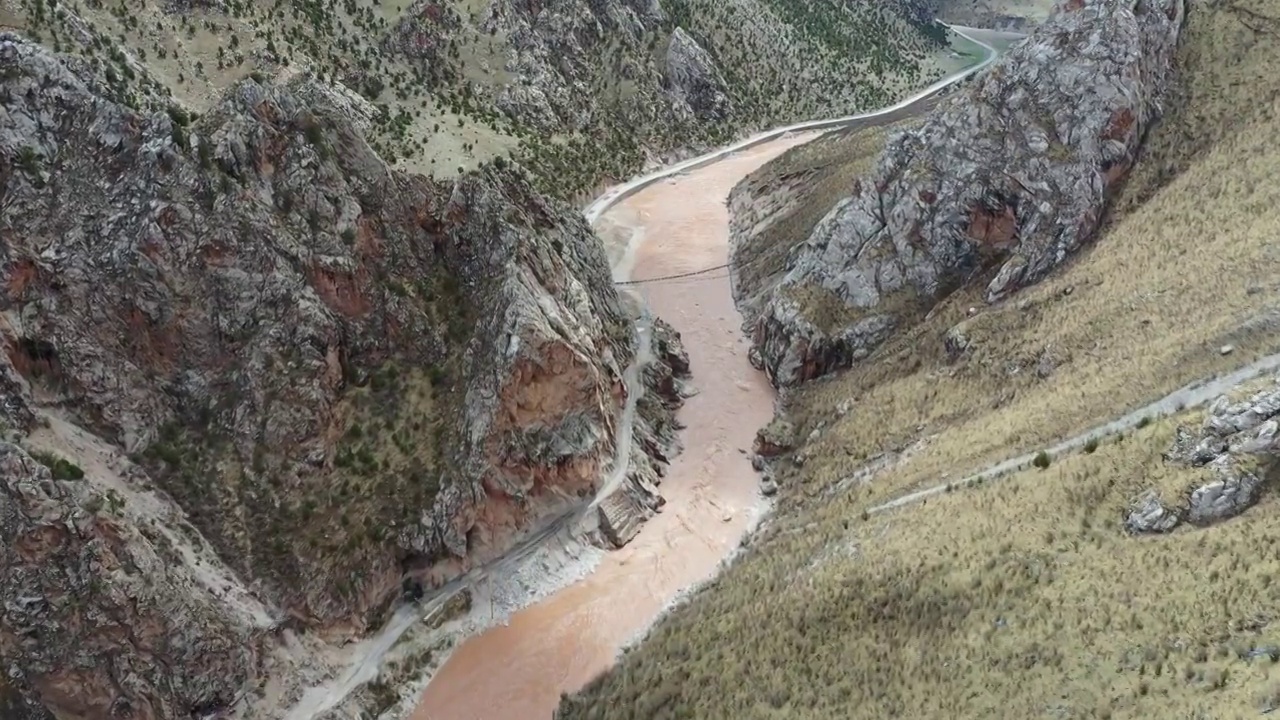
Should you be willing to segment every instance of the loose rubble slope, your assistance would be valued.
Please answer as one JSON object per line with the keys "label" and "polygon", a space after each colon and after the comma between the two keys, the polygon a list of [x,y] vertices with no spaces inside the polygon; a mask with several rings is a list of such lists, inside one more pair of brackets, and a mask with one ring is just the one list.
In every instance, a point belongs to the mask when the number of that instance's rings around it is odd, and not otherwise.
{"label": "loose rubble slope", "polygon": [[861,360],[894,333],[923,315],[937,300],[992,268],[1000,268],[988,282],[987,301],[996,302],[1021,286],[1038,281],[1092,237],[1102,219],[1105,204],[1132,165],[1146,131],[1159,114],[1184,10],[1178,0],[1126,4],[1103,0],[1062,4],[1036,34],[1036,41],[1019,44],[971,86],[943,102],[921,126],[892,137],[873,174],[852,184],[853,196],[838,203],[787,261],[787,270],[755,320],[752,339],[764,368],[777,385],[793,385]]}

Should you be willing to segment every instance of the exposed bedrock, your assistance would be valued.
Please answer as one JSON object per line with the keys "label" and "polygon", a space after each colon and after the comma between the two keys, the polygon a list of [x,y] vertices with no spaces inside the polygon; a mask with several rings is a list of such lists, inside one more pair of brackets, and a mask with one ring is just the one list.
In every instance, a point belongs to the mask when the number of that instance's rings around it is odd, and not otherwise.
{"label": "exposed bedrock", "polygon": [[774,288],[743,288],[741,296],[768,298],[748,319],[758,360],[775,384],[786,387],[859,362],[899,329],[921,317],[941,297],[967,283],[985,280],[987,301],[996,302],[1041,279],[1092,238],[1099,226],[1109,197],[1133,165],[1146,132],[1160,114],[1184,12],[1183,0],[1072,0],[1060,5],[1047,22],[965,89],[948,97],[917,127],[892,135],[873,173],[853,183],[850,196],[838,202],[788,258],[784,275]]}

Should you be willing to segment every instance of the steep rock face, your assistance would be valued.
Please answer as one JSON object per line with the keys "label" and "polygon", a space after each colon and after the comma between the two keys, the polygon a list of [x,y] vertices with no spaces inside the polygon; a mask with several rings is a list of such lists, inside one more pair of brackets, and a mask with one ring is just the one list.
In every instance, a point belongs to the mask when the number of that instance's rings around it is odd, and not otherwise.
{"label": "steep rock face", "polygon": [[189,567],[161,555],[152,541],[118,516],[114,507],[83,482],[55,481],[47,468],[14,444],[0,442],[0,650],[10,691],[0,682],[0,713],[6,718],[43,718],[42,705],[61,717],[150,719],[188,716],[229,705],[255,668],[260,629],[236,621],[217,598],[191,576]]}
{"label": "steep rock face", "polygon": [[632,328],[615,295],[604,253],[577,212],[536,195],[520,172],[490,170],[446,185],[389,171],[342,115],[327,108],[325,87],[309,87],[305,107],[287,90],[244,80],[216,108],[188,126],[179,114],[141,114],[110,100],[90,67],[58,57],[13,35],[0,35],[0,286],[5,292],[0,314],[0,386],[18,388],[3,399],[7,424],[21,430],[39,406],[54,403],[77,425],[132,454],[152,481],[184,509],[201,535],[272,604],[303,622],[361,628],[399,589],[402,566],[438,567],[446,577],[502,551],[513,535],[593,489],[613,451],[616,414],[627,392],[620,378],[635,352]]}
{"label": "steep rock face", "polygon": [[726,93],[726,84],[710,55],[680,27],[671,36],[666,58],[668,89],[683,102],[685,110],[700,119],[709,120],[723,119],[728,113],[729,98]]}
{"label": "steep rock face", "polygon": [[986,290],[991,303],[1044,276],[1092,237],[1111,191],[1131,167],[1146,130],[1158,116],[1184,11],[1181,0],[1074,0],[1059,7],[1046,24],[962,92],[941,103],[921,126],[892,137],[872,175],[855,183],[852,196],[838,203],[787,261],[787,272],[773,291],[752,332],[762,365],[780,387],[807,380],[860,360],[905,323],[922,314],[937,298],[990,269],[999,268]]}

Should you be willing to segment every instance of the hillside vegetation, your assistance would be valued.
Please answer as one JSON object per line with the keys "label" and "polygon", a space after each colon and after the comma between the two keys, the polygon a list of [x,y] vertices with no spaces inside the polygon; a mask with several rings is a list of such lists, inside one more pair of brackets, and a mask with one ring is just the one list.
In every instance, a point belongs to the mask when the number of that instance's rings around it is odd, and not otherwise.
{"label": "hillside vegetation", "polygon": [[[1181,82],[1095,244],[1041,283],[989,308],[976,288],[957,291],[914,328],[847,372],[796,388],[784,409],[807,443],[777,468],[781,495],[774,516],[732,567],[664,620],[610,672],[561,705],[561,718],[1251,717],[1280,705],[1280,637],[1270,600],[1277,571],[1273,498],[1223,525],[1137,539],[1120,525],[1132,496],[1151,486],[1184,487],[1206,473],[1164,463],[1176,424],[1199,422],[1199,413],[1148,424],[1129,436],[997,481],[884,513],[866,511],[912,490],[947,482],[1099,425],[1193,380],[1225,372],[1275,348],[1280,340],[1275,233],[1280,223],[1280,192],[1268,179],[1280,162],[1274,142],[1279,44],[1280,2],[1244,0],[1191,9],[1178,57]],[[798,148],[753,180],[777,184],[767,173],[818,164]],[[799,242],[817,211],[800,200],[792,217],[801,229],[777,242]],[[964,337],[963,351],[947,353],[947,335]]]}
{"label": "hillside vegetation", "polygon": [[0,25],[16,28],[56,50],[74,54],[104,71],[114,96],[135,108],[168,109],[183,118],[200,116],[233,83],[246,77],[283,82],[304,74],[349,88],[350,116],[371,131],[371,142],[380,155],[411,170],[443,178],[499,158],[514,157],[533,170],[543,191],[573,198],[605,181],[633,175],[657,155],[721,143],[744,130],[877,107],[942,74],[944,31],[909,0],[889,4],[824,0],[674,0],[663,2],[561,0],[533,5],[512,0],[294,0],[139,0],[7,0],[0,4]]}

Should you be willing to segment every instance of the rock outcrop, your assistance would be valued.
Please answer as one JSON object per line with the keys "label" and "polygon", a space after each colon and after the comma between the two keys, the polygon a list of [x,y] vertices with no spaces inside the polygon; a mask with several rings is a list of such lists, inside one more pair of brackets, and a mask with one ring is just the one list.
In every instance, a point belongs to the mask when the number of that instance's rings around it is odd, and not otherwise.
{"label": "rock outcrop", "polygon": [[682,104],[680,109],[702,120],[720,120],[725,118],[730,110],[726,83],[708,52],[681,28],[677,28],[671,35],[666,58],[666,77],[668,89]]}
{"label": "rock outcrop", "polygon": [[1256,392],[1246,398],[1235,400],[1229,395],[1222,396],[1213,402],[1200,428],[1178,427],[1172,448],[1163,456],[1165,461],[1208,470],[1209,480],[1190,485],[1177,499],[1161,499],[1156,491],[1149,491],[1135,501],[1126,518],[1125,527],[1134,533],[1167,532],[1183,521],[1200,526],[1207,526],[1239,515],[1257,502],[1261,494],[1266,463],[1273,463],[1280,453],[1280,378],[1276,378],[1276,387]]}
{"label": "rock outcrop", "polygon": [[1038,281],[1091,238],[1101,222],[1107,200],[1133,163],[1146,131],[1160,114],[1184,11],[1182,0],[1073,0],[1061,5],[1046,23],[965,89],[942,102],[920,126],[891,137],[875,171],[852,187],[852,196],[839,202],[788,260],[787,269],[753,327],[753,339],[764,367],[777,386],[791,385],[855,363],[954,289],[989,272],[987,301],[998,302],[1020,287]]}
{"label": "rock outcrop", "polygon": [[[0,36],[0,430],[20,444],[65,451],[90,488],[116,482],[126,508],[109,521],[94,513],[92,492],[53,482],[17,448],[5,446],[5,557],[0,583],[14,604],[0,622],[4,656],[24,671],[16,686],[62,716],[172,718],[224,710],[257,668],[258,637],[275,622],[354,633],[375,622],[399,593],[405,567],[440,582],[503,552],[516,536],[592,495],[613,455],[619,412],[628,394],[649,386],[636,421],[635,477],[654,477],[671,438],[678,397],[662,390],[687,362],[673,337],[633,388],[622,380],[637,351],[633,321],[618,299],[602,247],[575,209],[539,196],[521,170],[489,168],[446,184],[390,170],[351,123],[351,100],[305,78],[281,87],[246,78],[197,121],[178,111],[145,113],[114,100],[95,66],[57,55],[12,33]],[[261,608],[247,621],[226,595],[173,578],[185,571],[154,557],[174,537],[229,563],[226,587],[251,587]],[[634,493],[656,503],[654,482],[635,482]],[[122,454],[110,469],[88,465],[112,453]],[[84,440],[75,449],[58,446],[71,436]]]}
{"label": "rock outcrop", "polygon": [[[15,445],[0,442],[0,629],[0,656],[5,658],[6,681],[16,688],[11,706],[26,703],[33,718],[41,717],[34,708],[44,706],[59,717],[156,719],[195,716],[230,705],[256,668],[260,629],[239,621],[192,573],[192,568],[167,556],[151,528],[138,528],[121,519],[111,499],[97,494],[88,483],[55,480],[46,467]],[[23,718],[17,709],[3,717]],[[0,692],[0,710],[5,710],[4,692]]]}
{"label": "rock outcrop", "polygon": [[1133,501],[1126,516],[1124,526],[1130,533],[1137,534],[1164,533],[1172,530],[1182,521],[1182,510],[1167,506],[1160,498],[1159,493],[1153,490],[1149,490]]}

